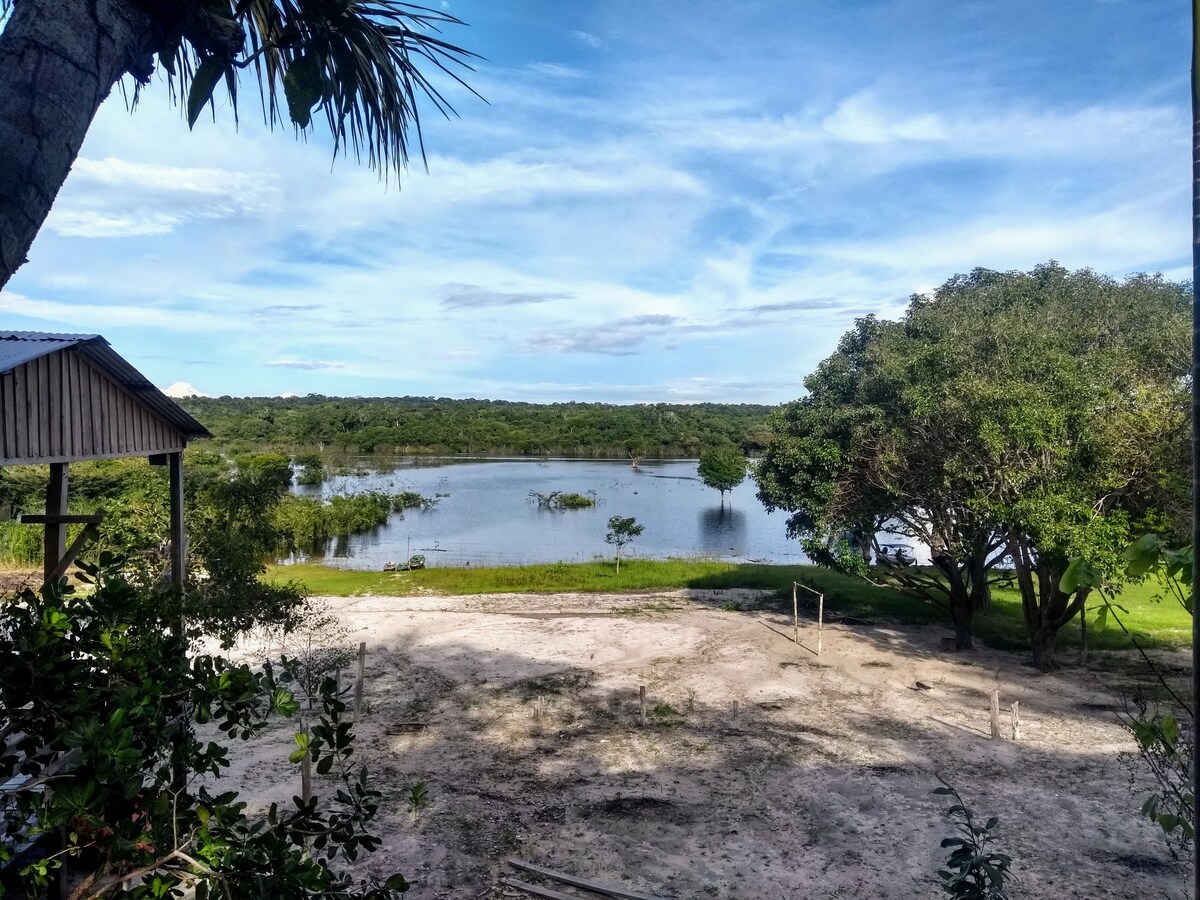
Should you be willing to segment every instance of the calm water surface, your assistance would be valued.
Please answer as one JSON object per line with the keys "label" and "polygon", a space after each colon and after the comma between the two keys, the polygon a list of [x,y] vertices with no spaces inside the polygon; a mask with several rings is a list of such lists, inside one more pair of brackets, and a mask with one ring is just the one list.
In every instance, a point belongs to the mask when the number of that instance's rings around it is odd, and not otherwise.
{"label": "calm water surface", "polygon": [[[749,478],[720,504],[720,495],[697,480],[695,459],[644,463],[635,471],[627,461],[596,460],[458,459],[444,460],[397,460],[394,472],[332,477],[320,488],[297,488],[297,493],[331,495],[369,490],[416,491],[426,497],[443,494],[436,508],[394,514],[386,525],[327,550],[326,563],[350,568],[380,569],[386,561],[402,562],[410,554],[423,552],[430,567],[589,560],[612,554],[612,548],[604,542],[609,516],[634,516],[646,531],[625,549],[627,555],[651,558],[702,557],[728,560],[794,563],[807,561],[796,542],[785,538],[786,513],[768,514],[754,496],[756,488]],[[599,502],[594,508],[557,512],[539,508],[529,492],[595,492]],[[363,466],[378,465],[378,459],[363,462]]]}

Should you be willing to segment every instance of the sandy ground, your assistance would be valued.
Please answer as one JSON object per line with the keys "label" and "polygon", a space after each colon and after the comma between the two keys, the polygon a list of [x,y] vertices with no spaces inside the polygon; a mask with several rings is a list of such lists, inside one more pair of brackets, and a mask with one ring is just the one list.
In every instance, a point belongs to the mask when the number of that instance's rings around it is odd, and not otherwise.
{"label": "sandy ground", "polygon": [[[946,855],[938,843],[952,832],[934,774],[941,773],[981,814],[1001,817],[1002,850],[1015,857],[1015,898],[1183,898],[1184,877],[1156,830],[1136,812],[1149,787],[1120,758],[1133,746],[1113,714],[1130,682],[1110,653],[1091,667],[1040,675],[1016,655],[986,650],[948,657],[939,650],[945,629],[827,625],[819,659],[813,622],[802,622],[800,647],[791,642],[791,617],[760,609],[756,593],[703,591],[613,595],[327,598],[357,641],[368,642],[365,687],[369,708],[359,729],[361,754],[384,794],[383,847],[366,865],[380,872],[402,871],[414,885],[412,898],[520,897],[499,883],[508,855],[632,889],[678,898],[902,898],[940,896],[934,873]],[[234,775],[255,802],[285,801],[299,791],[297,769],[279,763],[291,745],[290,725],[236,749]],[[1021,741],[989,739],[989,696],[1000,689],[1008,734],[1008,704],[1020,700]],[[411,810],[409,789],[419,781],[428,789],[428,804]],[[651,722],[640,725],[638,685],[647,688]]]}

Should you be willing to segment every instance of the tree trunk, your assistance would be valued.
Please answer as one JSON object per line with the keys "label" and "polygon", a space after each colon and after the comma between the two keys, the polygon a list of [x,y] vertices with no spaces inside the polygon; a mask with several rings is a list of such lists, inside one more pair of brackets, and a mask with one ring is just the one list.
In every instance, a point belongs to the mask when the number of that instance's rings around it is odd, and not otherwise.
{"label": "tree trunk", "polygon": [[1058,628],[1042,628],[1033,632],[1030,637],[1034,665],[1040,670],[1045,671],[1055,668],[1056,664],[1054,659],[1057,642]]}
{"label": "tree trunk", "polygon": [[1083,610],[1090,589],[1082,588],[1073,594],[1064,594],[1058,586],[1067,564],[1065,558],[1037,558],[1034,549],[1028,545],[1014,532],[1007,539],[1009,554],[1012,559],[1022,600],[1022,608],[1036,668],[1047,670],[1055,666],[1054,656],[1058,631]]}
{"label": "tree trunk", "polygon": [[118,80],[130,70],[149,72],[152,49],[151,17],[131,0],[23,0],[14,5],[10,19],[0,36],[0,290],[21,266],[79,152],[95,114]]}
{"label": "tree trunk", "polygon": [[971,586],[971,601],[975,612],[990,613],[992,608],[991,599],[991,590],[986,563],[986,552],[979,552],[972,556],[967,565],[968,574]]}
{"label": "tree trunk", "polygon": [[970,597],[963,592],[954,589],[952,585],[952,592],[950,598],[950,610],[955,632],[955,649],[959,651],[974,650],[971,629],[974,607]]}

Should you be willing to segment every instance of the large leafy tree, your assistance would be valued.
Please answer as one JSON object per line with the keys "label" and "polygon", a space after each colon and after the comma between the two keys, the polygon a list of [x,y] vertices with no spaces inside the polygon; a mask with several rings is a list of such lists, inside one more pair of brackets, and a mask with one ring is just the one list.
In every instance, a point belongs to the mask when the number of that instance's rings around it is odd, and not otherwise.
{"label": "large leafy tree", "polygon": [[250,80],[261,95],[263,113],[269,125],[292,123],[299,130],[309,129],[314,115],[324,118],[338,152],[349,152],[382,171],[406,166],[413,140],[421,151],[418,100],[423,97],[444,114],[451,109],[430,77],[437,70],[455,79],[472,54],[440,38],[439,28],[459,22],[453,16],[395,0],[0,0],[0,219],[0,289],[22,263],[74,161],[99,106],[123,77],[132,77],[134,98],[156,72],[164,77],[173,96],[181,99],[192,125],[222,84],[236,116],[241,85]]}
{"label": "large leafy tree", "polygon": [[1051,262],[1026,273],[981,270],[955,277],[929,296],[915,296],[900,323],[862,322],[809,382],[810,395],[778,415],[778,436],[759,471],[760,495],[768,505],[793,510],[792,529],[813,539],[884,523],[930,547],[933,565],[924,569],[885,564],[882,574],[912,593],[949,607],[962,647],[974,611],[986,604],[987,584],[999,575],[1015,579],[1036,663],[1052,666],[1057,631],[1083,608],[1089,587],[1062,581],[1070,557],[1083,554],[1115,578],[1121,570],[1120,553],[1134,529],[1182,530],[1187,512],[1185,380],[1189,350],[1189,298],[1185,287],[1144,275],[1117,282],[1086,270],[1072,273]]}

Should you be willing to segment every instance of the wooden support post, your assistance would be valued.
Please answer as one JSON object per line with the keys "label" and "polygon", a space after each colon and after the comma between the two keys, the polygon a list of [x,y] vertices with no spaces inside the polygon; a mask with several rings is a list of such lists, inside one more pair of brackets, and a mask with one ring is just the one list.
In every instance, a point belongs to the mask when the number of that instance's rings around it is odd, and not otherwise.
{"label": "wooden support post", "polygon": [[991,694],[991,737],[994,739],[1002,739],[999,720],[999,690],[993,690]]}
{"label": "wooden support post", "polygon": [[793,582],[793,609],[794,631],[794,642],[799,646],[798,604],[798,586],[796,582]]}
{"label": "wooden support post", "polygon": [[647,710],[646,689],[644,685],[640,685],[639,688],[640,712],[640,719],[643,726],[647,725]]}
{"label": "wooden support post", "polygon": [[[303,801],[307,804],[310,800],[312,795],[311,780],[312,775],[311,764],[311,750],[308,750],[302,760],[301,777],[301,796]],[[311,741],[311,737],[306,723],[301,720],[301,730]]]}
{"label": "wooden support post", "polygon": [[44,525],[44,581],[50,581],[57,566],[66,554],[66,523],[54,518],[66,515],[68,502],[68,469],[66,463],[51,463],[46,496],[46,515],[50,520]]}
{"label": "wooden support post", "polygon": [[356,725],[359,721],[362,713],[362,709],[364,689],[364,677],[366,646],[366,642],[360,642],[358,656],[356,678],[354,693],[353,721]]}
{"label": "wooden support post", "polygon": [[732,716],[733,726],[735,729],[739,727],[739,701],[735,699],[732,705]]}
{"label": "wooden support post", "polygon": [[1019,701],[1014,701],[1011,706],[1010,712],[1011,716],[1012,734],[1013,741],[1019,741],[1021,738],[1020,728]]}
{"label": "wooden support post", "polygon": [[171,548],[170,555],[171,588],[178,598],[182,596],[186,575],[186,540],[184,516],[183,452],[174,452],[169,455],[170,529]]}
{"label": "wooden support post", "polygon": [[1081,665],[1087,666],[1088,660],[1087,624],[1086,619],[1087,609],[1086,598],[1080,611],[1081,633],[1081,653],[1080,657]]}
{"label": "wooden support post", "polygon": [[818,624],[817,647],[817,655],[820,656],[822,651],[823,635],[823,594],[818,594]]}

